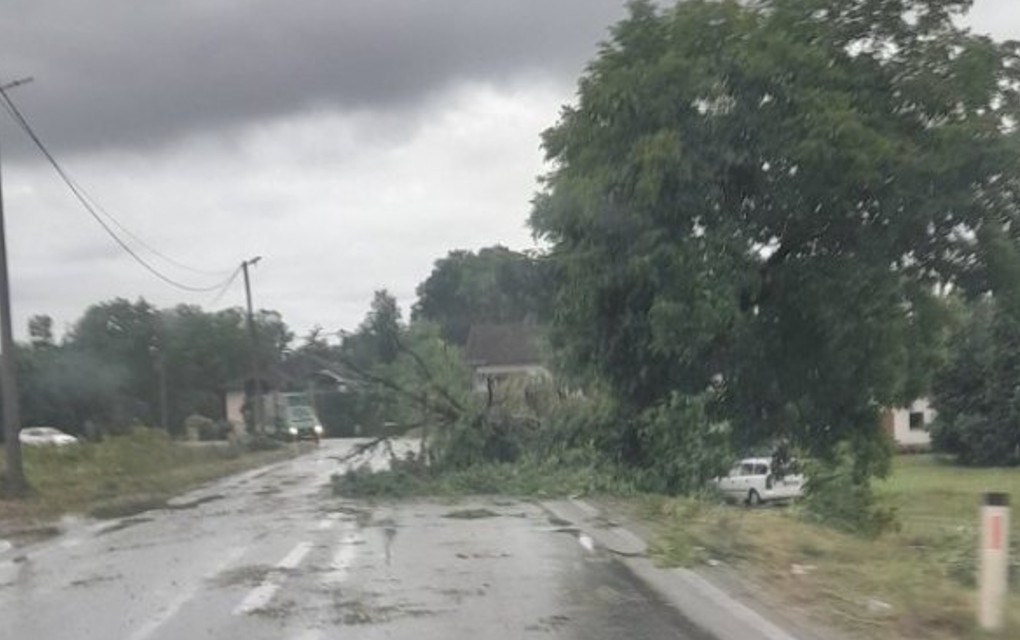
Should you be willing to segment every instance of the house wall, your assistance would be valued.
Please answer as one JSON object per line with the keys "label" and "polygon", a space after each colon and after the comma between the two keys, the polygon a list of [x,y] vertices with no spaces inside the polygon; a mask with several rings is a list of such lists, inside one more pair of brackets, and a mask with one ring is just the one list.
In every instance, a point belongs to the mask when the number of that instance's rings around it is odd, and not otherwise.
{"label": "house wall", "polygon": [[500,378],[504,378],[521,376],[534,377],[549,377],[550,374],[546,368],[540,365],[530,364],[520,365],[479,366],[474,369],[473,385],[476,392],[487,392],[487,386],[486,381],[489,377]]}
{"label": "house wall", "polygon": [[242,409],[245,399],[245,395],[244,391],[236,390],[234,391],[228,391],[225,396],[225,415],[226,419],[233,427],[236,433],[240,434],[245,432],[245,424],[243,416]]}
{"label": "house wall", "polygon": [[[928,446],[931,442],[929,430],[936,413],[927,399],[917,399],[907,407],[887,410],[884,420],[897,444],[903,446]],[[918,413],[923,415],[923,428],[913,430],[910,426],[910,413]]]}
{"label": "house wall", "polygon": [[[232,390],[225,394],[225,419],[232,424],[237,434],[246,433],[246,426],[242,410],[245,402],[245,392],[241,390]],[[274,424],[278,410],[278,400],[276,391],[262,396],[264,421],[267,431],[272,432],[275,428]]]}

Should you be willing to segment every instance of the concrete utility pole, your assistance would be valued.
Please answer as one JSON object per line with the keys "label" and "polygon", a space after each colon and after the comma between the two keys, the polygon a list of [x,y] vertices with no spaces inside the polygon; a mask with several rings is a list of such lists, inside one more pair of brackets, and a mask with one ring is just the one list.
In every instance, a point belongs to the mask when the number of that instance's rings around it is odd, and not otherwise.
{"label": "concrete utility pole", "polygon": [[[6,238],[3,206],[2,185],[0,185],[0,397],[2,397],[2,414],[5,440],[6,492],[12,495],[23,495],[28,487],[24,471],[20,443],[20,415],[16,366],[16,358],[12,326]],[[6,91],[17,86],[30,82],[32,78],[25,78],[0,86],[0,93],[6,101]]]}
{"label": "concrete utility pole", "polygon": [[257,434],[263,434],[263,413],[262,394],[259,365],[257,351],[257,338],[253,312],[253,308],[249,272],[249,267],[255,265],[261,260],[261,256],[257,256],[251,259],[242,262],[241,266],[243,271],[247,310],[246,321],[249,340],[250,362],[251,375],[253,382],[252,395],[250,399],[252,405],[254,429]]}

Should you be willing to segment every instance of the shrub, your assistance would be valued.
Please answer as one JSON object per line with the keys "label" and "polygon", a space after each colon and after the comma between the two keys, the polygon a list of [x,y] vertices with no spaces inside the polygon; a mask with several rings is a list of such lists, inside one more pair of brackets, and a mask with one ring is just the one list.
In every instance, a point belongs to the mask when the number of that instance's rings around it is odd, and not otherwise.
{"label": "shrub", "polygon": [[216,423],[212,420],[199,414],[192,414],[185,419],[183,425],[185,438],[192,441],[214,439],[216,430]]}
{"label": "shrub", "polygon": [[895,509],[880,505],[869,482],[869,477],[856,469],[849,447],[841,445],[832,461],[812,461],[807,468],[808,478],[804,498],[801,502],[801,511],[806,518],[848,533],[870,537],[875,537],[898,526]]}
{"label": "shrub", "polygon": [[691,494],[703,490],[708,480],[720,474],[732,460],[733,456],[729,443],[729,430],[727,425],[713,421],[707,412],[707,400],[700,396],[687,396],[674,393],[668,401],[644,413],[639,419],[639,433],[642,443],[642,450],[647,452],[647,464],[635,470],[635,477],[641,487],[649,491],[673,494]]}

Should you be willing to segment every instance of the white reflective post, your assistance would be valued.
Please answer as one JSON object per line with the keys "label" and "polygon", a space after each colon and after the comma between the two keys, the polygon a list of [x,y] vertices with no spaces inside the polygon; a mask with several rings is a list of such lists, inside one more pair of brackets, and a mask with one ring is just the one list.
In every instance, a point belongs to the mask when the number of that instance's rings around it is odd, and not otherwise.
{"label": "white reflective post", "polygon": [[983,497],[981,515],[978,581],[978,623],[983,630],[995,632],[1001,631],[1005,626],[1004,609],[1008,591],[1009,545],[1009,496],[1004,493],[986,493]]}

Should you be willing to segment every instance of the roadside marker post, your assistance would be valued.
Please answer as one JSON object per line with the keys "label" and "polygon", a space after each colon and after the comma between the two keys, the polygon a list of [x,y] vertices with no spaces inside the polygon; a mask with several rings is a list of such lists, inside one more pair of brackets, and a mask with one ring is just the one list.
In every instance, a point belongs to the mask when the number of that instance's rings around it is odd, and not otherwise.
{"label": "roadside marker post", "polygon": [[977,612],[979,625],[984,631],[997,632],[1002,631],[1005,624],[1004,611],[1008,590],[1010,510],[1008,494],[991,492],[983,495],[980,517],[980,540],[978,578],[978,595]]}

